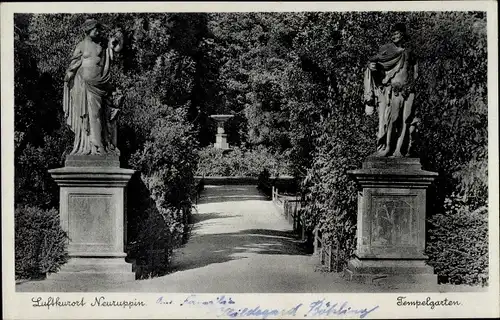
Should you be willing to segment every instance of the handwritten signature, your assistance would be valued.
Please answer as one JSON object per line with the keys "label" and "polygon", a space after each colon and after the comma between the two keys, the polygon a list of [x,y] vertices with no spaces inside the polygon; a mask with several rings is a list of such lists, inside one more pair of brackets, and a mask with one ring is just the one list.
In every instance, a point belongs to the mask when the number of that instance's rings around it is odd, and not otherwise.
{"label": "handwritten signature", "polygon": [[321,316],[344,315],[350,315],[354,314],[359,315],[360,318],[365,318],[369,314],[380,307],[377,305],[369,309],[367,308],[357,309],[350,307],[348,302],[343,302],[342,304],[329,302],[322,299],[311,303],[309,307],[309,311],[303,316]]}
{"label": "handwritten signature", "polygon": [[[195,295],[188,295],[179,305],[184,307],[189,306],[204,306],[216,308],[214,311],[218,310],[221,317],[237,318],[254,317],[265,319],[272,317],[294,317],[298,316],[309,317],[355,316],[363,319],[380,307],[378,305],[367,308],[355,308],[349,305],[347,301],[341,303],[337,302],[331,302],[324,299],[314,301],[307,305],[300,303],[289,308],[282,309],[272,308],[264,308],[259,305],[255,306],[247,306],[241,307],[230,297],[224,295],[211,299],[201,299]],[[156,303],[164,305],[174,304],[172,300],[168,300],[162,296],[157,299]]]}
{"label": "handwritten signature", "polygon": [[221,316],[227,316],[231,318],[254,317],[261,317],[262,319],[266,319],[271,316],[289,316],[294,317],[303,304],[299,304],[291,309],[284,309],[280,310],[274,309],[262,309],[258,306],[251,308],[245,308],[237,310],[233,308],[223,308]]}
{"label": "handwritten signature", "polygon": [[[356,315],[362,319],[380,307],[378,305],[368,309],[369,308],[356,309],[349,306],[348,302],[343,302],[342,304],[329,302],[322,299],[310,303],[306,312],[303,316],[306,317],[321,317],[349,315]],[[262,309],[258,306],[253,308],[245,308],[236,310],[232,308],[227,308],[224,310],[224,314],[232,318],[243,317],[260,317],[265,319],[271,316],[288,316],[295,317],[303,305],[302,303],[292,308],[280,310],[276,309]]]}
{"label": "handwritten signature", "polygon": [[[200,300],[199,301],[197,295],[191,294],[193,295],[190,295],[186,298],[180,303],[180,306],[189,305],[218,305],[235,304],[231,297],[227,297],[223,295],[221,296],[216,297],[216,299]],[[157,299],[156,303],[166,305],[170,304],[174,304],[172,300],[166,299],[162,296],[161,296]]]}

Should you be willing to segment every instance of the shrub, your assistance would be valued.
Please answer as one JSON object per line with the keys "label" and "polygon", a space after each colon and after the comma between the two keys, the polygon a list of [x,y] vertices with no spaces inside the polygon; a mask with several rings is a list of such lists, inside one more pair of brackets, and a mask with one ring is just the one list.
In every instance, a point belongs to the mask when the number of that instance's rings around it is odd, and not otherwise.
{"label": "shrub", "polygon": [[456,284],[480,285],[487,285],[488,281],[488,211],[486,205],[473,210],[462,198],[454,197],[445,199],[444,213],[434,215],[429,221],[430,225],[428,233],[429,239],[426,250],[430,258],[429,263],[434,266],[436,272],[439,276],[441,282]]}
{"label": "shrub", "polygon": [[49,169],[60,167],[64,164],[65,148],[70,144],[71,138],[67,129],[61,129],[56,131],[50,136],[43,136],[43,141],[38,145],[21,142],[25,146],[16,148],[15,153],[15,201],[16,205],[25,204],[38,207],[42,209],[49,209],[59,205],[59,188],[48,172]]}
{"label": "shrub", "polygon": [[275,176],[287,173],[287,166],[285,162],[281,157],[274,154],[262,147],[254,149],[248,150],[244,148],[235,147],[230,151],[226,151],[209,146],[201,150],[199,154],[200,159],[198,164],[197,175],[208,176],[235,176],[258,177],[263,170],[267,170],[271,175]]}
{"label": "shrub", "polygon": [[137,273],[137,278],[141,279],[152,276],[160,276],[168,272],[174,246],[172,242],[172,233],[166,219],[160,213],[155,206],[150,206],[144,213],[144,218],[137,223],[138,233],[131,245],[129,254],[129,258],[135,259],[136,266],[141,266]]}
{"label": "shrub", "polygon": [[15,209],[15,271],[16,279],[29,279],[42,277],[48,273],[53,273],[58,271],[61,265],[67,262],[68,258],[66,250],[67,234],[62,230],[58,213],[55,209],[45,210],[35,207],[25,206],[21,206]]}
{"label": "shrub", "polygon": [[159,275],[164,273],[168,270],[173,250],[185,243],[187,239],[190,216],[197,190],[197,186],[194,176],[195,168],[197,161],[197,146],[194,139],[193,128],[186,121],[186,113],[180,109],[176,110],[167,106],[152,106],[161,111],[162,117],[155,120],[144,144],[130,159],[130,165],[138,172],[134,177],[129,188],[129,195],[132,191],[134,196],[129,196],[130,218],[128,228],[131,232],[129,241],[134,243],[130,256],[140,264],[146,264],[146,275]]}

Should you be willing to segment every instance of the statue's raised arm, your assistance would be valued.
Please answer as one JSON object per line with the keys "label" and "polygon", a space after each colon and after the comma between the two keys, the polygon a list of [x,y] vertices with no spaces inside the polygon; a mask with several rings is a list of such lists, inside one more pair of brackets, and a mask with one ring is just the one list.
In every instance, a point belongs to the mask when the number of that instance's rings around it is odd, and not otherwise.
{"label": "statue's raised arm", "polygon": [[391,42],[381,46],[377,54],[369,58],[368,65],[365,71],[364,82],[364,101],[367,115],[373,113],[374,108],[378,107],[379,124],[377,138],[377,151],[373,156],[382,157],[407,157],[411,155],[412,140],[411,133],[415,124],[413,100],[415,96],[415,81],[418,74],[418,65],[413,53],[404,45],[407,37],[404,24],[397,23],[392,30]]}

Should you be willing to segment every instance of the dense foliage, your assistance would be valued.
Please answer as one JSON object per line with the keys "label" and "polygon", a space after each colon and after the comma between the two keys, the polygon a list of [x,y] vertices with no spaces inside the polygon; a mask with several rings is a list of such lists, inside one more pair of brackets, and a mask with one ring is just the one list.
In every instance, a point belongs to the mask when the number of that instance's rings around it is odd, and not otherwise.
{"label": "dense foliage", "polygon": [[31,41],[31,17],[26,15],[15,15],[14,62],[15,125],[15,181],[16,187],[15,200],[16,204],[28,203],[33,206],[47,209],[58,206],[58,188],[46,170],[60,166],[64,158],[65,149],[71,141],[68,129],[61,125],[62,109],[62,99],[53,99],[62,95],[54,84],[53,75],[39,68],[39,59],[43,56],[39,52],[38,46]]}
{"label": "dense foliage", "polygon": [[456,196],[445,199],[445,213],[433,216],[430,220],[433,227],[429,232],[429,239],[427,251],[430,256],[433,257],[433,263],[435,270],[441,278],[441,281],[456,284],[469,284],[473,285],[478,284],[484,285],[488,283],[488,246],[485,240],[488,236],[488,211],[486,207],[482,207],[472,210],[468,202],[462,198]]}
{"label": "dense foliage", "polygon": [[159,255],[160,248],[165,262],[158,265],[163,269],[155,269],[149,270],[147,275],[164,273],[171,258],[173,249],[185,243],[188,232],[189,221],[196,190],[194,176],[197,160],[197,155],[194,151],[197,145],[193,137],[192,129],[185,121],[186,116],[182,109],[175,110],[168,107],[163,107],[161,116],[152,121],[151,130],[142,148],[132,155],[130,163],[140,176],[137,180],[141,187],[131,186],[143,190],[142,197],[138,197],[135,193],[130,193],[129,202],[129,227],[134,228],[129,234],[131,240],[136,242],[131,258],[140,259],[139,263],[147,264],[152,255]]}
{"label": "dense foliage", "polygon": [[[303,212],[308,232],[318,225],[327,242],[338,247],[337,270],[341,270],[355,249],[356,211],[356,187],[346,172],[360,167],[363,159],[375,151],[376,116],[365,116],[362,101],[363,71],[370,56],[389,40],[389,30],[395,22],[405,22],[409,31],[409,45],[420,61],[415,104],[419,125],[419,154],[424,169],[440,173],[430,195],[428,252],[431,262],[446,281],[457,283],[483,283],[488,269],[486,226],[487,189],[487,85],[486,18],[482,12],[319,12],[269,13],[170,13],[98,14],[93,16],[105,23],[107,33],[120,26],[126,35],[126,44],[113,71],[116,85],[125,97],[119,122],[119,147],[122,153],[122,165],[141,171],[129,185],[129,193],[144,195],[129,197],[129,241],[145,243],[150,247],[174,247],[183,234],[192,203],[195,175],[243,175],[267,177],[289,172],[302,182]],[[72,136],[61,120],[62,76],[73,47],[81,38],[80,25],[87,17],[83,15],[16,15],[15,74],[16,204],[30,203],[44,209],[58,206],[57,188],[45,170],[61,166]],[[463,256],[446,237],[448,222],[452,222],[458,238],[476,230],[475,244],[468,253],[477,262],[471,274],[465,268],[445,267],[444,258],[463,262]],[[235,115],[227,124],[228,141],[236,149],[226,154],[211,148],[216,127],[208,115],[226,113]]]}
{"label": "dense foliage", "polygon": [[36,207],[24,206],[19,206],[15,211],[15,273],[16,279],[26,279],[43,277],[48,273],[53,273],[58,271],[60,266],[66,262],[68,258],[66,252],[67,236],[60,226],[59,213],[55,210],[44,210]]}
{"label": "dense foliage", "polygon": [[288,173],[287,163],[283,157],[273,153],[262,147],[258,147],[248,150],[244,148],[235,147],[230,150],[217,149],[210,146],[200,150],[200,157],[197,170],[197,175],[204,176],[231,176],[254,177],[258,177],[260,173],[266,170],[273,176],[283,175]]}

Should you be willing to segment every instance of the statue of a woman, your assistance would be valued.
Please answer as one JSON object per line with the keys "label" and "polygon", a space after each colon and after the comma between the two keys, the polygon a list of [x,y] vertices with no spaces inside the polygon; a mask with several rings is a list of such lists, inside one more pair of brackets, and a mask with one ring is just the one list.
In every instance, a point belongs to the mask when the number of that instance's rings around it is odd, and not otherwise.
{"label": "statue of a woman", "polygon": [[418,75],[418,64],[412,52],[404,46],[406,31],[404,24],[397,23],[392,30],[392,42],[380,47],[378,54],[370,58],[368,67],[365,72],[364,83],[364,99],[367,114],[373,113],[374,106],[378,106],[379,120],[379,125],[377,137],[377,151],[374,156],[383,157],[391,156],[396,157],[410,156],[412,142],[411,132],[417,121],[414,117],[413,103],[414,97],[414,83]]}
{"label": "statue of a woman", "polygon": [[103,48],[100,43],[100,25],[95,19],[88,19],[83,25],[85,37],[76,47],[71,58],[71,62],[64,79],[64,92],[63,105],[66,121],[75,135],[74,145],[71,154],[87,155],[92,154],[119,154],[113,134],[115,122],[116,110],[110,101],[110,66],[113,59],[113,53],[121,50],[123,43],[122,33],[118,33],[110,39],[107,47]]}

